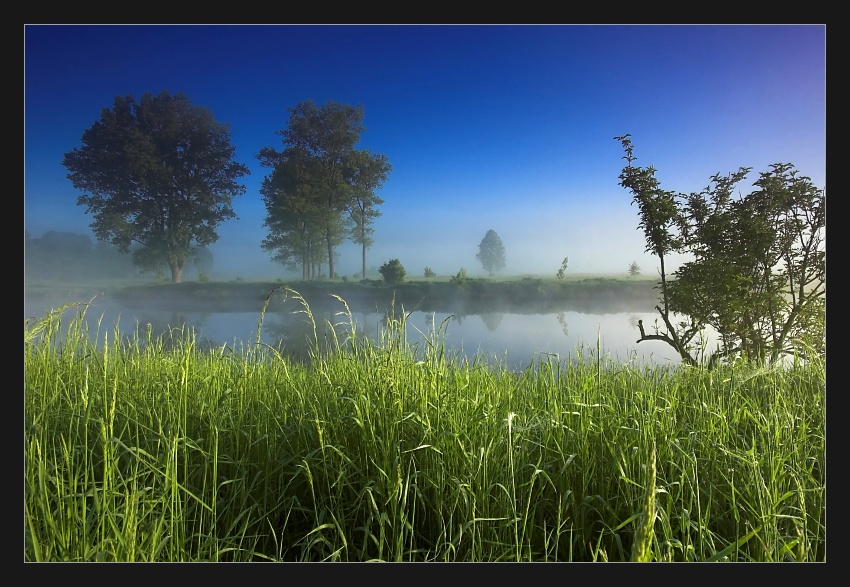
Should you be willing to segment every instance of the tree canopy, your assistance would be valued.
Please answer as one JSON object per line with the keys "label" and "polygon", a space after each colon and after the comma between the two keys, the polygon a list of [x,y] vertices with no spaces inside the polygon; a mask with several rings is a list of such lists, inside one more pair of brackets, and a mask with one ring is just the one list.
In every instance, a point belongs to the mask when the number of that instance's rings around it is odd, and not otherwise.
{"label": "tree canopy", "polygon": [[[116,97],[112,108],[102,110],[100,119],[82,134],[82,145],[65,154],[63,163],[75,188],[86,193],[78,198],[78,205],[85,206],[94,219],[92,229],[98,239],[110,242],[125,253],[131,252],[134,263],[144,270],[153,271],[167,264],[170,269],[172,282],[181,282],[184,263],[195,255],[196,247],[203,247],[218,241],[217,226],[224,221],[236,217],[232,207],[233,197],[244,194],[245,188],[236,180],[250,173],[246,166],[234,161],[235,151],[228,126],[217,122],[209,109],[193,105],[185,95],[163,92],[156,96],[146,92],[138,103],[132,96]],[[140,245],[131,249],[133,243]]]}
{"label": "tree canopy", "polygon": [[495,272],[504,268],[506,263],[505,250],[504,244],[499,236],[494,230],[489,229],[479,245],[479,251],[476,255],[476,259],[480,261],[483,267],[492,276]]}
{"label": "tree canopy", "polygon": [[[754,182],[755,190],[744,196],[733,197],[735,187],[752,171],[745,167],[726,175],[716,174],[704,190],[687,195],[661,190],[654,168],[634,167],[633,146],[629,134],[616,138],[624,147],[627,164],[620,175],[620,185],[631,191],[640,213],[640,225],[646,237],[646,250],[660,258],[660,304],[656,307],[664,326],[649,335],[640,321],[640,341],[661,340],[674,347],[687,364],[698,364],[701,352],[709,365],[739,356],[753,362],[770,364],[791,353],[802,357],[825,354],[825,193],[789,164],[775,163]],[[682,252],[693,258],[668,276],[665,265],[665,255]],[[719,347],[713,351],[703,351],[699,340],[709,326],[719,335]]]}
{"label": "tree canopy", "polygon": [[377,209],[384,201],[374,193],[385,182],[391,169],[386,157],[355,148],[365,128],[362,124],[364,113],[361,106],[352,106],[330,101],[321,107],[308,100],[288,109],[290,115],[288,127],[276,133],[282,137],[283,148],[264,147],[258,156],[262,165],[272,169],[260,187],[267,212],[265,224],[269,231],[261,246],[271,253],[273,259],[293,269],[300,263],[304,280],[316,277],[320,266],[327,262],[329,278],[335,277],[335,249],[348,237],[361,246],[364,278],[366,267],[366,249],[373,244],[371,222],[381,214]]}

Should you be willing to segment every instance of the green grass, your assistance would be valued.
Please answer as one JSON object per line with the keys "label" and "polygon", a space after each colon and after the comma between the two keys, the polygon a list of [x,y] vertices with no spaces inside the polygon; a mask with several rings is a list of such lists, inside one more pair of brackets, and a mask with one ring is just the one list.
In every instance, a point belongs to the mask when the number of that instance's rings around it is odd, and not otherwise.
{"label": "green grass", "polygon": [[[142,327],[130,338],[105,323],[88,332],[82,320],[87,305],[61,308],[37,320],[25,320],[25,561],[673,561],[825,561],[825,363],[809,363],[767,370],[740,364],[711,371],[612,362],[598,347],[575,360],[539,362],[520,373],[490,367],[491,361],[450,356],[442,343],[447,321],[416,344],[406,340],[403,312],[388,320],[378,341],[362,336],[342,299],[338,298],[343,335],[331,340],[314,339],[310,362],[293,362],[262,342],[200,350],[191,330],[178,329],[159,339]],[[286,294],[301,301],[305,320],[313,319],[307,300],[282,287],[265,300]]]}

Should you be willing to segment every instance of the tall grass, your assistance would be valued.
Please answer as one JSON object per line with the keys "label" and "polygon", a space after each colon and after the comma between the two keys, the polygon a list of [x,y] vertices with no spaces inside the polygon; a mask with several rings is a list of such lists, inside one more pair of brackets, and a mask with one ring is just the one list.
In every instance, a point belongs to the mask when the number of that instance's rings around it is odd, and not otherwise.
{"label": "tall grass", "polygon": [[[339,321],[322,340],[314,323],[310,362],[287,360],[285,350],[261,344],[262,313],[255,342],[199,350],[192,329],[177,329],[157,338],[142,324],[128,338],[99,324],[93,333],[83,325],[87,306],[59,308],[38,320],[25,321],[25,560],[32,561],[825,561],[825,364],[810,363],[762,371],[740,364],[712,371],[612,362],[600,348],[576,360],[542,359],[519,374],[493,366],[489,358],[450,356],[442,343],[446,322],[411,341],[403,309],[391,308],[377,340],[362,335],[341,298]],[[314,321],[308,304],[293,291],[283,288],[269,295],[290,295],[301,301],[304,320]]]}

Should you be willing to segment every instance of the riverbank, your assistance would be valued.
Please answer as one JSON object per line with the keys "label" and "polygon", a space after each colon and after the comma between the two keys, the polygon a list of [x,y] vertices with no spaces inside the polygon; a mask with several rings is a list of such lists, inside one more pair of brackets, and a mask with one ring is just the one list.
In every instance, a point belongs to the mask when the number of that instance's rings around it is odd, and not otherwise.
{"label": "riverbank", "polygon": [[[462,285],[443,280],[419,280],[390,285],[377,280],[364,280],[360,282],[330,281],[264,281],[155,283],[103,286],[98,288],[78,289],[79,301],[87,301],[93,294],[113,299],[125,307],[211,311],[259,311],[268,299],[268,309],[273,311],[287,300],[286,289],[297,291],[313,308],[337,307],[339,303],[335,296],[342,297],[351,308],[389,307],[390,303],[408,310],[446,312],[467,312],[471,309],[519,313],[544,313],[558,311],[567,303],[578,311],[629,311],[653,307],[659,297],[655,281],[647,279],[621,279],[597,277],[560,281],[552,279],[526,277],[513,280],[499,279],[470,278]],[[33,286],[27,293],[30,299],[57,294],[57,287]],[[73,290],[69,290],[63,297],[73,296]]]}

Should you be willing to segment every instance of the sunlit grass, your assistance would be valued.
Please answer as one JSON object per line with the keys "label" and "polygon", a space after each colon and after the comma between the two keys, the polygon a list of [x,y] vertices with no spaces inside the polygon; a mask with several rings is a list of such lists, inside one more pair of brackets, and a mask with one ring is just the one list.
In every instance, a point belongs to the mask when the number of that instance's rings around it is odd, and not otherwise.
{"label": "sunlit grass", "polygon": [[[121,335],[117,325],[100,324],[90,333],[83,320],[87,305],[61,308],[40,319],[25,321],[25,559],[31,561],[711,561],[825,561],[825,363],[801,364],[767,370],[738,365],[713,371],[610,361],[599,347],[575,360],[544,359],[519,373],[493,366],[492,358],[451,356],[442,343],[447,321],[416,342],[408,341],[403,308],[392,308],[377,340],[362,335],[341,298],[339,323],[330,338],[314,334],[310,362],[287,360],[284,351],[261,343],[262,312],[255,342],[201,350],[190,328],[177,329],[160,338],[140,324],[132,336]],[[314,320],[308,303],[283,286],[268,296],[291,296],[301,302],[304,320]]]}

